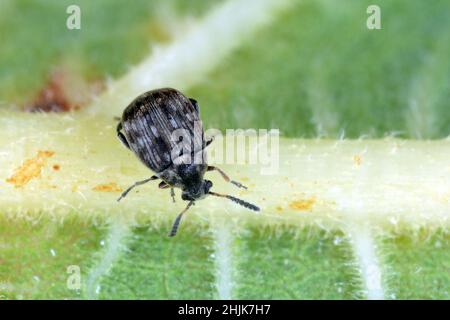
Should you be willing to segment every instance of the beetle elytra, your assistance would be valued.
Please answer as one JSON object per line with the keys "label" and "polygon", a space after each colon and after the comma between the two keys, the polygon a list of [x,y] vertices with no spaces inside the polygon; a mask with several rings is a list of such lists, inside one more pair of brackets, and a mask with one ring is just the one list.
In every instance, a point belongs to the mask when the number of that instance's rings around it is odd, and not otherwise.
{"label": "beetle elytra", "polygon": [[[155,173],[152,177],[135,183],[123,192],[118,201],[122,199],[135,187],[157,179],[162,179],[158,187],[163,189],[170,188],[173,201],[175,201],[174,188],[180,188],[182,192],[181,199],[189,202],[185,209],[177,216],[169,235],[173,237],[176,233],[183,214],[197,201],[209,195],[226,198],[249,209],[256,211],[260,210],[257,206],[235,197],[210,191],[213,184],[210,180],[204,179],[204,174],[209,171],[218,171],[224,179],[238,187],[247,189],[244,185],[231,179],[220,169],[214,166],[209,166],[206,162],[206,148],[213,140],[205,141],[203,129],[199,115],[199,108],[196,100],[188,98],[177,90],[170,88],[164,88],[143,93],[130,103],[124,111],[121,119],[117,127],[117,134],[122,143],[134,153],[142,163]],[[183,135],[174,137],[173,132],[182,131]]]}

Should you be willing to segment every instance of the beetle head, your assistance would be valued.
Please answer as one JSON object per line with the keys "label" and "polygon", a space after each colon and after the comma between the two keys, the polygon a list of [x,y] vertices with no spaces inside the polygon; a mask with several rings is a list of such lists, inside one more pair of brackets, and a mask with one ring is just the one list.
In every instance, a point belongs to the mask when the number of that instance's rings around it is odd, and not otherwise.
{"label": "beetle head", "polygon": [[209,191],[213,185],[211,181],[209,180],[203,180],[201,184],[200,183],[200,187],[196,188],[191,187],[184,190],[182,192],[181,199],[187,201],[193,201],[203,199],[209,192]]}

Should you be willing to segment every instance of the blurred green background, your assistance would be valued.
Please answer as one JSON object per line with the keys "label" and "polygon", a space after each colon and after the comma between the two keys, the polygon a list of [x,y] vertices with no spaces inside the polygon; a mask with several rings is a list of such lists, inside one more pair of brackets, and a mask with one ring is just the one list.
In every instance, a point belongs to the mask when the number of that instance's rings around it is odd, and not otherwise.
{"label": "blurred green background", "polygon": [[[301,1],[269,27],[262,30],[229,57],[199,85],[187,92],[201,101],[203,116],[207,125],[217,128],[244,127],[280,128],[284,135],[296,137],[313,137],[324,134],[336,137],[344,130],[347,137],[357,138],[363,135],[378,137],[393,133],[401,137],[422,138],[442,138],[450,134],[450,114],[447,104],[450,92],[450,33],[449,4],[447,0],[419,1],[376,1],[382,10],[382,29],[369,31],[366,27],[366,9],[371,1],[333,0]],[[70,65],[88,81],[118,77],[151,52],[151,44],[167,43],[179,29],[220,2],[219,0],[169,1],[138,1],[132,6],[126,6],[120,1],[77,1],[82,9],[82,30],[69,31],[64,27],[67,16],[65,10],[71,1],[3,1],[0,16],[0,34],[3,43],[0,52],[0,96],[2,101],[19,103],[33,97],[55,67]]]}
{"label": "blurred green background", "polygon": [[[367,137],[378,138],[390,135],[406,138],[434,139],[448,137],[450,129],[450,2],[446,0],[376,0],[305,0],[296,2],[291,9],[278,16],[270,26],[262,29],[229,56],[213,71],[186,93],[199,101],[206,127],[221,128],[279,128],[286,137]],[[0,0],[0,102],[3,108],[15,103],[18,108],[33,99],[49,78],[53,69],[61,67],[75,73],[88,83],[120,77],[152,51],[152,46],[170,42],[175,34],[219,4],[219,0],[134,1],[132,6],[119,0],[76,1]],[[316,226],[302,229],[288,226],[278,230],[250,228],[235,240],[235,298],[322,298],[341,299],[366,297],[347,237],[336,231],[325,231]],[[67,264],[79,264],[85,277],[101,256],[109,227],[100,222],[84,221],[75,213],[73,218],[57,222],[44,218],[37,221],[23,221],[0,218],[0,294],[6,298],[86,298],[86,292],[67,290]],[[165,229],[144,226],[134,229],[127,237],[125,251],[99,285],[99,298],[216,298],[213,240],[207,230],[186,224],[186,230],[174,240],[165,238]],[[377,241],[385,271],[386,298],[423,298],[448,299],[450,287],[450,238],[447,230],[404,230],[388,230]],[[65,26],[68,4],[78,4],[82,10],[82,30],[68,31]],[[381,9],[382,29],[369,31],[366,26],[368,4],[378,4]]]}

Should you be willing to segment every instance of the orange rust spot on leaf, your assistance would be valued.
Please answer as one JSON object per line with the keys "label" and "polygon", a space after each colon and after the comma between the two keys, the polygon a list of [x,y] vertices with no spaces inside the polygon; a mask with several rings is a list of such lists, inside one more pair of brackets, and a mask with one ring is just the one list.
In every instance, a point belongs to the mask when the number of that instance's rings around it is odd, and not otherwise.
{"label": "orange rust spot on leaf", "polygon": [[359,155],[354,155],[352,158],[353,162],[358,166],[360,166],[362,163],[362,157]]}
{"label": "orange rust spot on leaf", "polygon": [[61,167],[57,164],[56,164],[52,166],[53,170],[58,171],[60,168]]}
{"label": "orange rust spot on leaf", "polygon": [[91,190],[102,192],[118,192],[122,191],[122,187],[121,189],[116,183],[112,182],[113,183],[101,184],[96,186]]}
{"label": "orange rust spot on leaf", "polygon": [[54,155],[54,151],[39,151],[36,157],[26,160],[20,167],[16,169],[14,174],[9,178],[5,181],[12,184],[16,187],[21,187],[27,184],[31,179],[39,177],[41,173],[42,169],[46,165],[46,160]]}
{"label": "orange rust spot on leaf", "polygon": [[292,209],[303,211],[307,211],[311,209],[316,202],[316,200],[313,196],[313,198],[305,199],[301,199],[293,201],[289,204],[289,207]]}

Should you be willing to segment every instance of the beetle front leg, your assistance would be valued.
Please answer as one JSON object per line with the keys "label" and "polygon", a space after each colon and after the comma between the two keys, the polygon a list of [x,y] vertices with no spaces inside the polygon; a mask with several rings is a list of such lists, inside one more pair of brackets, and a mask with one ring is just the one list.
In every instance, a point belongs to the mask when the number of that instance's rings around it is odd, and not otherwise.
{"label": "beetle front leg", "polygon": [[224,180],[233,184],[240,188],[248,189],[247,188],[247,187],[236,181],[230,179],[220,168],[213,166],[208,166],[207,169],[207,171],[218,171],[224,179]]}
{"label": "beetle front leg", "polygon": [[118,202],[128,194],[131,190],[137,186],[141,185],[153,180],[159,179],[160,178],[154,175],[148,179],[136,182],[131,186],[125,190],[117,200]]}
{"label": "beetle front leg", "polygon": [[175,192],[173,187],[168,184],[164,181],[163,181],[159,184],[159,188],[161,189],[165,189],[170,188],[171,190],[171,196],[174,203],[175,203]]}

